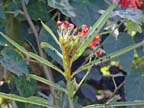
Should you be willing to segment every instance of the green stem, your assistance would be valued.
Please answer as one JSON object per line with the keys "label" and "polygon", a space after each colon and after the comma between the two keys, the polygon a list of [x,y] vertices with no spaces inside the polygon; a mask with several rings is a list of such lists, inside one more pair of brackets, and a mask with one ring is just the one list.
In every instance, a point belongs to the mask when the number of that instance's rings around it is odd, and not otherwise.
{"label": "green stem", "polygon": [[67,80],[67,87],[66,85],[67,91],[69,93],[67,93],[69,104],[69,108],[74,108],[73,97],[73,93],[75,89],[74,82],[74,80],[70,79],[71,80]]}
{"label": "green stem", "polygon": [[73,99],[74,98],[68,95],[69,104],[69,108],[74,108]]}
{"label": "green stem", "polygon": [[107,104],[99,104],[91,105],[83,107],[81,108],[100,108],[105,107],[103,108],[107,107],[105,108],[110,107],[116,107],[120,106],[118,107],[123,106],[144,106],[144,101],[133,101],[131,102],[118,102]]}

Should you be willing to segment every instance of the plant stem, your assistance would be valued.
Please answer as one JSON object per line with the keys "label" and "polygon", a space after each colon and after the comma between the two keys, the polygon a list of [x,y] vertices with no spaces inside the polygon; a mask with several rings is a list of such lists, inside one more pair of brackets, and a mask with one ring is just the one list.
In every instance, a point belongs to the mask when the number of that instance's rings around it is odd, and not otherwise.
{"label": "plant stem", "polygon": [[69,108],[74,108],[73,101],[73,97],[69,96],[68,95],[69,104]]}
{"label": "plant stem", "polygon": [[69,104],[69,108],[74,108],[73,99],[74,86],[74,82],[70,80],[67,80],[67,89],[68,93],[67,93]]}

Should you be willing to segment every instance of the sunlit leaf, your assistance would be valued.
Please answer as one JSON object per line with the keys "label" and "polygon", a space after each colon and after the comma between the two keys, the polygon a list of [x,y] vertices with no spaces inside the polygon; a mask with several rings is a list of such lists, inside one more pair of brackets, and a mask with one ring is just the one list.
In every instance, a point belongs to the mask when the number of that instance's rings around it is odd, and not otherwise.
{"label": "sunlit leaf", "polygon": [[34,96],[29,97],[27,98],[19,96],[13,94],[9,94],[1,93],[0,91],[0,97],[7,99],[8,99],[20,102],[34,104],[47,107],[48,108],[54,108],[54,107],[48,104],[48,100],[45,99],[40,97]]}

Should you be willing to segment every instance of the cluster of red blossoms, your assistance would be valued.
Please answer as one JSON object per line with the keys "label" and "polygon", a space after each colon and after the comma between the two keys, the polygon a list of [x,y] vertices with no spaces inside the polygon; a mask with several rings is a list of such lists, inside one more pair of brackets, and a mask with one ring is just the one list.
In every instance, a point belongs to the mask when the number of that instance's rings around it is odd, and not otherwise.
{"label": "cluster of red blossoms", "polygon": [[[92,42],[89,43],[88,48],[96,48],[97,47],[97,43],[98,45],[101,41],[101,39],[99,35],[97,35],[93,38]],[[78,33],[80,37],[81,38],[85,37],[85,36],[88,32],[89,29],[88,29],[87,25],[83,24],[81,27],[82,30],[79,32]],[[96,53],[98,56],[102,56],[103,54],[103,50],[102,52],[99,48],[98,50],[97,48]]]}
{"label": "cluster of red blossoms", "polygon": [[[57,21],[57,27],[60,27],[62,29],[66,28],[67,29],[72,29],[70,30],[74,29],[74,24],[70,23],[67,21]],[[88,25],[83,24],[81,27],[81,29],[82,30],[78,31],[78,36],[80,36],[80,38],[86,37],[84,36],[88,33],[89,29],[87,26]],[[88,48],[96,47],[97,44],[100,43],[101,39],[99,35],[96,35],[93,40],[88,46]]]}
{"label": "cluster of red blossoms", "polygon": [[[57,21],[57,27],[62,30],[66,30],[68,33],[69,29],[71,31],[73,31],[74,27],[74,24],[71,23],[67,21]],[[87,34],[89,30],[90,29],[86,26],[88,25],[83,24],[80,29],[82,30],[78,30],[78,32],[77,36],[81,37],[80,38],[80,39],[84,38]],[[88,48],[96,48],[97,46],[97,44],[99,44],[101,40],[101,39],[99,35],[97,35],[93,38],[92,42],[89,43]],[[102,55],[103,52],[101,50],[97,50],[96,52],[98,55]],[[69,35],[71,35],[70,33]]]}
{"label": "cluster of red blossoms", "polygon": [[[88,48],[96,47],[97,44],[100,43],[101,39],[99,35],[96,35],[92,41],[88,46]],[[83,29],[79,32],[78,33],[80,37],[81,38],[82,38],[87,34],[89,29],[88,29],[87,25],[83,24],[81,28]]]}
{"label": "cluster of red blossoms", "polygon": [[133,8],[137,8],[142,6],[143,4],[144,6],[144,2],[141,0],[119,0],[119,4],[123,7],[129,7],[129,6]]}

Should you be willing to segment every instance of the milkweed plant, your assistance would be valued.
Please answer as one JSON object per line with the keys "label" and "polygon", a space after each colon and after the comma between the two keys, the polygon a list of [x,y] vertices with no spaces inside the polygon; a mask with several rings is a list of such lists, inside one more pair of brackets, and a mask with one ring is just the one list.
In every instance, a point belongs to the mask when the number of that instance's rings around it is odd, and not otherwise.
{"label": "milkweed plant", "polygon": [[[57,21],[57,30],[58,36],[56,36],[52,30],[45,23],[41,21],[41,23],[43,27],[51,36],[57,44],[59,46],[60,50],[58,50],[53,46],[46,42],[41,42],[40,46],[42,47],[40,48],[48,48],[52,50],[62,61],[63,62],[62,69],[57,66],[53,64],[48,60],[32,52],[27,51],[24,47],[21,46],[17,43],[4,34],[0,32],[1,36],[3,37],[10,43],[14,46],[21,52],[26,55],[50,67],[59,73],[64,77],[65,81],[65,86],[63,87],[59,85],[53,83],[41,77],[31,74],[25,76],[29,79],[34,79],[45,84],[54,88],[55,90],[63,92],[67,97],[68,101],[68,108],[76,108],[74,98],[76,93],[87,77],[91,70],[92,66],[97,65],[103,61],[104,62],[109,60],[110,59],[117,57],[143,45],[144,41],[141,42],[127,47],[118,51],[115,52],[108,55],[104,55],[105,51],[101,49],[101,44],[102,38],[100,33],[111,15],[111,12],[115,9],[118,4],[122,6],[123,7],[129,7],[136,8],[142,6],[144,3],[140,0],[119,0],[119,2],[116,1],[118,0],[112,0],[113,4],[110,6],[108,8],[92,26],[90,27],[84,24],[80,27],[76,27],[74,24],[67,21]],[[1,97],[12,100],[21,102],[34,104],[50,108],[58,108],[60,107],[56,104],[52,105],[45,99],[40,97],[35,96],[26,98],[16,95],[10,94],[0,93],[0,97]],[[77,69],[73,71],[72,70],[72,66],[75,61],[79,59],[80,56],[82,56],[87,48],[89,48],[94,49],[95,59],[92,59],[91,55],[90,53],[88,57],[86,63],[82,65]],[[75,81],[75,75],[86,69],[87,71],[84,77],[78,82]],[[94,108],[92,107],[98,108],[106,106],[107,105],[89,105],[91,106],[86,106],[82,108]],[[116,103],[115,105],[118,106],[123,104]]]}

